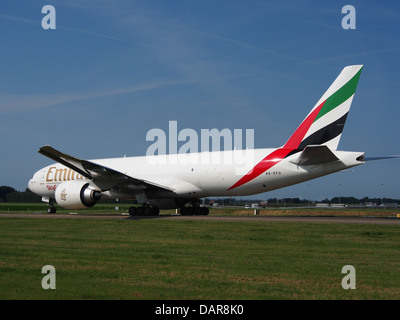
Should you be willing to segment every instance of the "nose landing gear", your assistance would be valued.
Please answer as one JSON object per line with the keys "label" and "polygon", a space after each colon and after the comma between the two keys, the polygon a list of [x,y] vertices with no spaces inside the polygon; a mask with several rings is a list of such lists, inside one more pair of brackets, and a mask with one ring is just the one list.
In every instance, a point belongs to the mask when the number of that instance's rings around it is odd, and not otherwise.
{"label": "nose landing gear", "polygon": [[49,202],[49,205],[47,209],[47,213],[50,214],[55,214],[56,212],[56,206],[55,208],[52,202]]}

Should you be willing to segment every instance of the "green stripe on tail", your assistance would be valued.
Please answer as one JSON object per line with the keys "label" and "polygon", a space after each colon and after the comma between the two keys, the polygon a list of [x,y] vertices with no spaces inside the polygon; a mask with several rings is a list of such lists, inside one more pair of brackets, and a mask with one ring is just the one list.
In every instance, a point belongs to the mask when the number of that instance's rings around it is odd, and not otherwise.
{"label": "green stripe on tail", "polygon": [[314,122],[341,104],[348,99],[354,94],[361,74],[362,68],[354,75],[355,76],[351,79],[344,85],[327,99],[323,107],[315,119]]}

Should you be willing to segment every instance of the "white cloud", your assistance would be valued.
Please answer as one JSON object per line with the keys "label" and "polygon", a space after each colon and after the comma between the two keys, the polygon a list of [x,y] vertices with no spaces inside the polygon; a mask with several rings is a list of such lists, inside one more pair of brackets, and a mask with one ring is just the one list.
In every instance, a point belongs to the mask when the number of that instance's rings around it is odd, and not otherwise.
{"label": "white cloud", "polygon": [[125,94],[156,89],[165,86],[179,85],[189,83],[191,81],[158,81],[160,82],[147,83],[134,86],[117,89],[107,90],[101,90],[93,92],[79,93],[68,93],[52,94],[47,93],[11,95],[7,94],[0,94],[0,113],[8,113],[26,111],[30,111],[58,105],[66,103],[88,99],[100,98],[109,96]]}
{"label": "white cloud", "polygon": [[[63,25],[59,25],[57,22],[56,27],[57,30],[61,30],[84,34],[95,37],[103,38],[112,40],[121,41],[126,41],[122,39],[114,36],[101,33],[92,31],[90,30],[74,28]],[[42,20],[37,20],[6,14],[1,14],[0,12],[0,19],[3,20],[11,21],[20,23],[33,25],[39,28],[41,28],[40,21]]]}

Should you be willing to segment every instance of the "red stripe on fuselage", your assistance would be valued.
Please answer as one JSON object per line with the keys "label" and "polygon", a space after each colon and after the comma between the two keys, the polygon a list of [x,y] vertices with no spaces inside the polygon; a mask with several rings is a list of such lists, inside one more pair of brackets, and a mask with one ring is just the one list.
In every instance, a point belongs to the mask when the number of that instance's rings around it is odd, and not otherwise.
{"label": "red stripe on fuselage", "polygon": [[325,100],[304,120],[294,133],[289,139],[284,146],[272,152],[262,160],[251,170],[232,186],[228,190],[236,188],[254,179],[260,175],[265,172],[278,163],[288,155],[292,151],[297,149],[312,124],[323,106],[326,100]]}
{"label": "red stripe on fuselage", "polygon": [[286,155],[290,153],[293,149],[287,149],[279,148],[271,153],[260,162],[251,170],[232,186],[228,190],[236,188],[252,180],[260,175],[265,172],[286,157]]}

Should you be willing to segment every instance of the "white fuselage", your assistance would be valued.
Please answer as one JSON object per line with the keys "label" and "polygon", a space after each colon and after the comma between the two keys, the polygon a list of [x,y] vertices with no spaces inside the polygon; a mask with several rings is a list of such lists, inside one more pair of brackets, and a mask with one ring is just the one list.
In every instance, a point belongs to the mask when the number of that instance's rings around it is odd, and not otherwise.
{"label": "white fuselage", "polygon": [[[283,159],[268,159],[275,162],[272,167],[249,181],[237,187],[230,189],[239,179],[250,173],[252,169],[276,149],[256,149],[254,150],[239,150],[216,152],[208,152],[188,154],[114,158],[91,160],[90,161],[115,170],[126,175],[154,183],[167,188],[172,191],[158,191],[148,197],[156,199],[175,197],[180,198],[200,198],[214,196],[242,196],[265,192],[295,184],[352,167],[364,163],[358,159],[364,153],[358,152],[332,151],[341,160],[322,164],[303,166],[295,164],[299,154],[294,154]],[[61,164],[55,163],[37,171],[29,182],[29,189],[39,195],[53,199],[56,188],[61,182],[76,180],[87,180],[93,187],[103,190],[103,195],[108,198],[129,199],[135,198],[135,189],[130,190],[124,189],[120,191],[113,189],[113,181],[91,181]]]}

